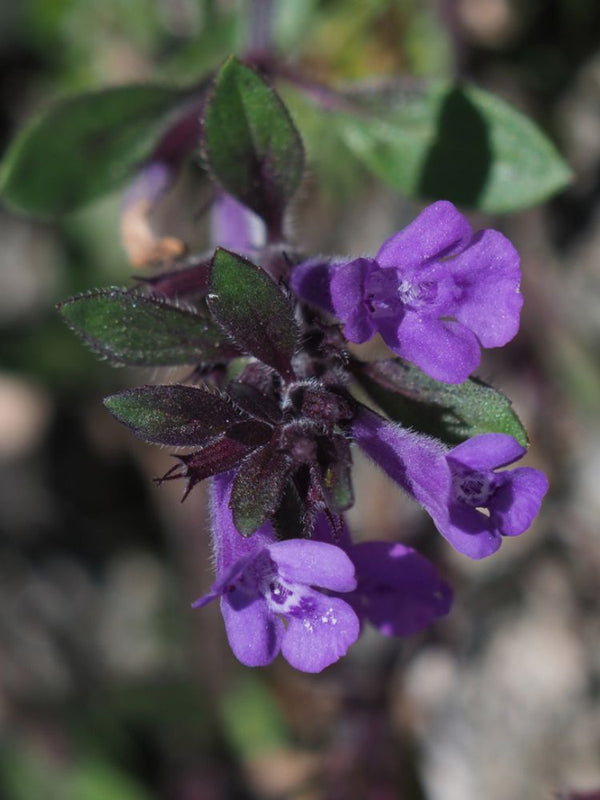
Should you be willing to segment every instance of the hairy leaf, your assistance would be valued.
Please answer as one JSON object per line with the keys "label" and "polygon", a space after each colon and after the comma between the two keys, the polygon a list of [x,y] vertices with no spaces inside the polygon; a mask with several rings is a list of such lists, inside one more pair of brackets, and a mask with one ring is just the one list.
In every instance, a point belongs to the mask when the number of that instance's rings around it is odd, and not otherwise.
{"label": "hairy leaf", "polygon": [[277,370],[283,377],[292,378],[291,359],[295,350],[298,334],[290,301],[263,270],[242,257],[223,249],[217,249],[213,258],[209,288],[208,303],[213,316],[236,344],[244,351]]}
{"label": "hairy leaf", "polygon": [[132,433],[145,441],[172,446],[201,446],[247,420],[246,415],[225,397],[205,388],[174,384],[140,387],[126,390],[106,398],[104,402],[109,411],[121,422],[129,427]]}
{"label": "hairy leaf", "polygon": [[151,286],[153,294],[160,295],[167,299],[175,300],[179,298],[197,298],[205,296],[208,288],[208,280],[210,265],[209,260],[195,258],[178,269],[171,269],[146,277],[135,276],[138,280]]}
{"label": "hairy leaf", "polygon": [[168,303],[162,298],[114,289],[82,294],[59,304],[58,308],[72,329],[80,335],[93,351],[107,358],[114,364],[121,365],[153,366],[187,364],[225,360],[239,354],[231,343],[224,341],[222,333],[208,316]]}
{"label": "hairy leaf", "polygon": [[180,463],[171,468],[163,477],[156,481],[159,485],[166,481],[185,479],[187,482],[182,501],[186,498],[194,486],[209,477],[233,469],[251,452],[252,448],[225,435],[211,441],[199,450],[187,455],[177,456]]}
{"label": "hairy leaf", "polygon": [[242,535],[248,536],[255,532],[264,522],[272,516],[280,505],[291,466],[291,458],[286,454],[269,444],[254,451],[242,464],[233,484],[230,502],[235,526]]}
{"label": "hairy leaf", "polygon": [[301,181],[304,163],[304,153],[300,136],[280,98],[255,70],[232,58],[226,62],[217,75],[214,88],[206,106],[203,124],[204,138],[204,156],[209,170],[220,185],[228,192],[263,217],[268,227],[279,233],[285,207]]}
{"label": "hairy leaf", "polygon": [[423,433],[435,436],[452,446],[478,434],[496,432],[512,435],[525,447],[528,443],[527,434],[505,395],[476,378],[472,378],[461,384],[448,384],[436,381],[411,364],[396,358],[384,361],[365,364],[353,361],[352,371],[362,387],[390,418]]}
{"label": "hairy leaf", "polygon": [[273,430],[272,426],[254,419],[248,419],[231,426],[227,431],[227,436],[232,439],[240,442],[251,447],[257,447],[267,443],[272,436]]}
{"label": "hairy leaf", "polygon": [[77,208],[124,184],[142,162],[149,157],[174,117],[174,112],[180,112],[191,95],[183,91],[163,86],[135,85],[113,88],[81,95],[64,101],[32,121],[15,139],[5,155],[0,171],[0,192],[11,206],[27,212],[48,215],[63,213]]}
{"label": "hairy leaf", "polygon": [[238,405],[251,416],[274,423],[281,421],[282,413],[280,406],[273,398],[266,395],[254,386],[243,382],[233,381],[227,386],[227,391]]}
{"label": "hairy leaf", "polygon": [[309,514],[292,477],[286,483],[280,504],[272,517],[272,522],[279,539],[283,540],[307,537],[310,533],[310,526],[311,518]]}

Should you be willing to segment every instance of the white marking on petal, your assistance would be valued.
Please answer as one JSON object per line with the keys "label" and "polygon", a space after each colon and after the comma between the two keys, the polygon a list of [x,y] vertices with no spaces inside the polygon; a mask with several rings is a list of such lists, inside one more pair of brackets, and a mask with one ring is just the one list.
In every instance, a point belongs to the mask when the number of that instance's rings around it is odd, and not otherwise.
{"label": "white marking on petal", "polygon": [[324,614],[321,618],[321,622],[325,624],[329,623],[333,626],[337,624],[337,618],[335,617],[333,608],[330,607]]}

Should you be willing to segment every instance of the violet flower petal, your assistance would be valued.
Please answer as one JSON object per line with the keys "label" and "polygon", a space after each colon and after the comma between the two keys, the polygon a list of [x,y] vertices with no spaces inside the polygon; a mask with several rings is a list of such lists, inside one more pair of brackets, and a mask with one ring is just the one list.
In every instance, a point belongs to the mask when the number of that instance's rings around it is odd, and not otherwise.
{"label": "violet flower petal", "polygon": [[474,508],[455,502],[441,515],[437,512],[431,514],[432,518],[438,529],[454,549],[472,559],[477,560],[487,557],[498,551],[502,543],[502,536],[487,516]]}
{"label": "violet flower petal", "polygon": [[360,633],[360,625],[357,615],[350,605],[339,598],[326,596],[305,587],[302,593],[301,604],[288,615],[289,625],[282,643],[282,654],[292,666],[302,671],[314,673],[319,672],[342,657],[357,639]]}
{"label": "violet flower petal", "polygon": [[508,465],[519,459],[525,454],[526,450],[514,437],[507,434],[497,433],[479,434],[463,442],[452,449],[447,455],[450,460],[475,470],[489,470]]}
{"label": "violet flower petal", "polygon": [[327,515],[323,513],[319,513],[316,517],[311,536],[311,541],[318,541],[333,544],[347,552],[349,552],[353,544],[350,532],[344,516],[339,518],[339,524],[333,530],[330,520]]}
{"label": "violet flower petal", "polygon": [[519,467],[507,473],[499,473],[502,477],[506,476],[504,481],[494,494],[489,504],[491,519],[504,535],[512,536],[519,535],[527,529],[540,510],[541,502],[548,489],[548,481],[546,477],[541,471],[528,467]]}
{"label": "violet flower petal", "polygon": [[235,584],[242,575],[248,563],[256,557],[254,554],[250,554],[245,557],[243,557],[234,563],[227,569],[223,575],[219,576],[212,586],[209,592],[192,603],[192,608],[197,609],[205,606],[227,592],[229,586]]}
{"label": "violet flower petal", "polygon": [[450,383],[463,383],[480,364],[480,347],[476,337],[470,330],[459,323],[451,321],[444,321],[411,312],[407,312],[401,322],[394,341],[388,341],[385,328],[382,332],[383,337],[391,348],[401,356],[414,363],[435,379]]}
{"label": "violet flower petal", "polygon": [[234,654],[242,663],[248,666],[264,666],[272,662],[279,653],[285,632],[284,624],[276,615],[272,613],[263,597],[258,596],[250,603],[246,605],[237,605],[236,600],[236,592],[223,596],[221,600],[221,609],[229,643]]}
{"label": "violet flower petal", "polygon": [[310,304],[323,309],[333,314],[334,312],[330,286],[331,279],[336,266],[323,257],[316,257],[295,266],[290,277],[290,286],[295,295]]}
{"label": "violet flower petal", "polygon": [[460,288],[460,294],[451,314],[475,333],[483,347],[499,347],[511,340],[518,331],[523,298],[519,291],[521,274],[519,254],[509,240],[497,231],[488,229],[477,233],[468,247],[456,257],[447,262],[446,266],[451,272],[456,286]]}
{"label": "violet flower petal", "polygon": [[356,442],[370,458],[406,491],[424,506],[430,513],[435,512],[440,517],[447,516],[448,502],[451,496],[451,474],[446,459],[446,450],[442,443],[437,440],[418,434],[389,422],[366,408],[362,408],[356,416],[353,427],[353,434]]}
{"label": "violet flower petal", "polygon": [[440,577],[435,567],[415,551],[401,544],[382,542],[366,542],[353,545],[347,525],[344,519],[334,529],[325,514],[319,514],[315,521],[312,537],[320,541],[333,542],[345,548],[356,567],[358,585],[355,591],[344,596],[344,600],[351,604],[360,618],[365,618],[385,635],[403,636],[413,634],[450,610],[452,596],[451,589]]}
{"label": "violet flower petal", "polygon": [[356,588],[356,577],[353,563],[344,551],[335,545],[313,540],[293,539],[270,545],[267,549],[277,567],[280,576],[284,579],[297,583],[321,587],[334,591],[347,592]]}
{"label": "violet flower petal", "polygon": [[366,301],[366,284],[372,272],[378,268],[373,259],[359,258],[344,264],[338,265],[332,273],[330,287],[332,304],[336,316],[345,323],[344,332],[347,339],[356,343],[364,342],[373,336],[376,329],[372,321]]}
{"label": "violet flower petal", "polygon": [[466,218],[449,201],[439,201],[427,207],[405,228],[385,241],[377,253],[376,260],[382,266],[406,268],[419,266],[433,259],[445,258],[461,251],[468,243],[472,236],[472,230]]}
{"label": "violet flower petal", "polygon": [[211,240],[214,246],[218,246],[243,255],[250,255],[266,242],[266,229],[262,219],[228,193],[220,192],[213,203],[210,216]]}
{"label": "violet flower petal", "polygon": [[452,590],[442,579],[434,566],[414,550],[401,544],[382,542],[363,542],[352,547],[351,555],[357,569],[358,587],[355,594],[359,611],[385,636],[405,636],[413,634],[426,627],[439,617],[448,613],[452,603]]}

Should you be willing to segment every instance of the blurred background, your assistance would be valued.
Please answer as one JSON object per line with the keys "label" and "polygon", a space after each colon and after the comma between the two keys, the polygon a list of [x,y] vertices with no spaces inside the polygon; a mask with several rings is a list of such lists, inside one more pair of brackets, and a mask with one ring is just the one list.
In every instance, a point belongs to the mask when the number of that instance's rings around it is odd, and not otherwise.
{"label": "blurred background", "polygon": [[[510,396],[533,441],[527,462],[548,472],[552,488],[535,527],[487,561],[475,563],[449,550],[419,509],[357,457],[355,484],[358,500],[350,521],[358,535],[407,541],[432,557],[455,588],[455,610],[427,632],[403,641],[387,640],[368,630],[346,658],[317,677],[296,673],[281,660],[261,671],[240,666],[228,650],[217,605],[193,613],[188,605],[210,585],[204,486],[180,504],[181,485],[156,488],[150,480],[171,466],[168,452],[136,441],[103,410],[102,397],[127,385],[174,379],[174,374],[112,369],[92,355],[59,319],[53,304],[81,290],[128,283],[132,271],[118,237],[120,196],[114,195],[57,221],[38,222],[0,208],[0,799],[25,800],[508,800],[583,797],[600,788],[600,4],[595,0],[325,0],[278,0],[274,36],[280,52],[315,78],[332,82],[396,74],[439,77],[458,73],[506,99],[537,121],[566,157],[575,175],[571,188],[540,208],[505,216],[469,215],[474,225],[500,228],[522,252],[525,305],[521,333],[503,352],[487,354],[479,374]],[[108,85],[149,80],[193,82],[227,55],[247,47],[247,3],[222,0],[5,0],[0,6],[0,149],[32,114],[64,95]],[[321,142],[308,141],[309,174],[294,207],[296,238],[312,252],[371,253],[420,208],[387,189]]]}

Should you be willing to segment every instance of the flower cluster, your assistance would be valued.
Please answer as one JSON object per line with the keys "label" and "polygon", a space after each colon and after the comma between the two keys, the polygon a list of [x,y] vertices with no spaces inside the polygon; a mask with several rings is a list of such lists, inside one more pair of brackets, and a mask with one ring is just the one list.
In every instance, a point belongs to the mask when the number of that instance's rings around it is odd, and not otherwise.
{"label": "flower cluster", "polygon": [[[281,423],[277,441],[281,470],[297,487],[305,480],[305,537],[279,540],[272,521],[266,520],[249,539],[241,536],[234,522],[231,494],[236,482],[235,470],[213,478],[212,527],[218,577],[210,592],[193,604],[198,608],[219,597],[230,645],[240,661],[253,667],[270,663],[280,651],[293,667],[310,672],[320,671],[343,655],[358,636],[363,622],[368,621],[385,635],[402,636],[414,633],[450,611],[452,593],[433,565],[415,551],[399,543],[374,542],[353,543],[347,525],[339,514],[350,503],[336,498],[346,487],[351,459],[347,444],[354,442],[429,513],[436,527],[457,551],[477,560],[498,550],[503,537],[525,532],[538,512],[548,483],[541,471],[528,467],[497,471],[521,458],[526,450],[513,436],[500,432],[475,435],[455,447],[387,420],[350,396],[340,372],[339,350],[332,348],[329,329],[329,358],[324,357],[323,339],[312,358],[309,349],[295,356],[294,379],[271,394],[272,413]],[[417,364],[433,378],[453,382],[464,381],[479,362],[479,348],[502,345],[516,334],[521,306],[519,259],[514,247],[499,232],[488,230],[474,235],[464,217],[448,202],[438,202],[425,209],[411,225],[385,242],[375,259],[303,261],[292,269],[289,286],[317,318],[322,335],[328,321],[318,309],[343,321],[346,340],[361,343],[378,331],[392,350]],[[234,221],[244,246],[248,233],[239,229],[239,215]],[[196,482],[189,461],[185,476]],[[221,199],[215,210],[220,216],[225,206]],[[314,315],[308,332],[314,335]]]}
{"label": "flower cluster", "polygon": [[[266,666],[280,653],[297,669],[316,673],[342,657],[368,622],[388,637],[416,633],[450,611],[453,593],[436,568],[416,551],[398,542],[354,541],[343,516],[353,504],[352,453],[358,447],[429,514],[434,525],[456,551],[476,560],[492,555],[506,537],[524,533],[538,512],[548,484],[542,473],[530,467],[505,468],[525,455],[527,436],[505,396],[470,375],[479,365],[481,348],[503,346],[517,333],[521,306],[519,254],[497,230],[473,232],[467,220],[450,202],[439,201],[424,209],[410,225],[385,241],[374,258],[308,258],[285,242],[285,207],[302,179],[304,151],[297,131],[278,97],[255,71],[231,59],[206,89],[200,135],[195,111],[182,118],[139,171],[123,202],[124,229],[135,236],[140,260],[169,261],[168,268],[144,278],[137,290],[94,291],[63,303],[60,311],[94,350],[115,363],[149,366],[191,365],[186,383],[131,388],[105,399],[108,409],[140,439],[180,449],[176,464],[158,481],[183,479],[186,496],[200,480],[211,480],[211,526],[216,579],[210,591],[193,604],[197,609],[219,598],[229,642],[238,659],[249,666]],[[179,240],[145,238],[148,229],[139,225],[176,177],[176,171],[199,134],[208,177],[214,184],[210,227],[216,251],[184,256]],[[379,333],[390,351],[380,362],[364,363],[351,343],[363,343]],[[243,116],[223,134],[231,105],[246,102]]]}
{"label": "flower cluster", "polygon": [[[212,317],[227,337],[211,344],[214,355],[200,370],[204,382],[195,386],[159,386],[128,390],[106,400],[112,413],[148,441],[191,448],[161,480],[184,478],[187,492],[206,477],[212,479],[211,524],[217,578],[209,593],[194,602],[196,609],[219,597],[230,646],[239,660],[250,667],[267,665],[280,653],[297,669],[316,673],[339,659],[356,640],[365,621],[387,636],[410,636],[450,611],[452,592],[435,567],[416,551],[399,543],[365,541],[355,544],[342,514],[353,505],[352,446],[358,447],[428,513],[439,531],[457,551],[475,560],[492,555],[505,537],[523,533],[537,514],[548,483],[542,473],[530,467],[504,468],[524,456],[525,446],[503,429],[452,437],[448,427],[438,435],[402,421],[402,407],[394,420],[363,404],[351,391],[354,376],[382,407],[382,392],[404,399],[424,392],[446,412],[443,385],[464,381],[478,362],[480,346],[499,346],[517,331],[521,304],[518,255],[502,234],[489,230],[473,234],[465,218],[447,201],[428,206],[412,224],[386,241],[375,258],[298,260],[295,265],[256,241],[256,215],[221,192],[213,205],[212,227],[231,250],[218,249],[210,262],[192,263],[152,278],[150,294],[136,297],[136,304],[161,301],[163,308],[183,310],[169,302],[197,295],[207,308],[196,322],[208,326]],[[399,357],[375,365],[364,364],[350,354],[347,342],[361,342],[378,332]],[[458,409],[464,416],[473,412],[472,393],[494,390],[472,381],[458,398]],[[245,354],[245,368],[228,382],[226,363]],[[258,267],[244,256],[255,253],[263,259]]]}

